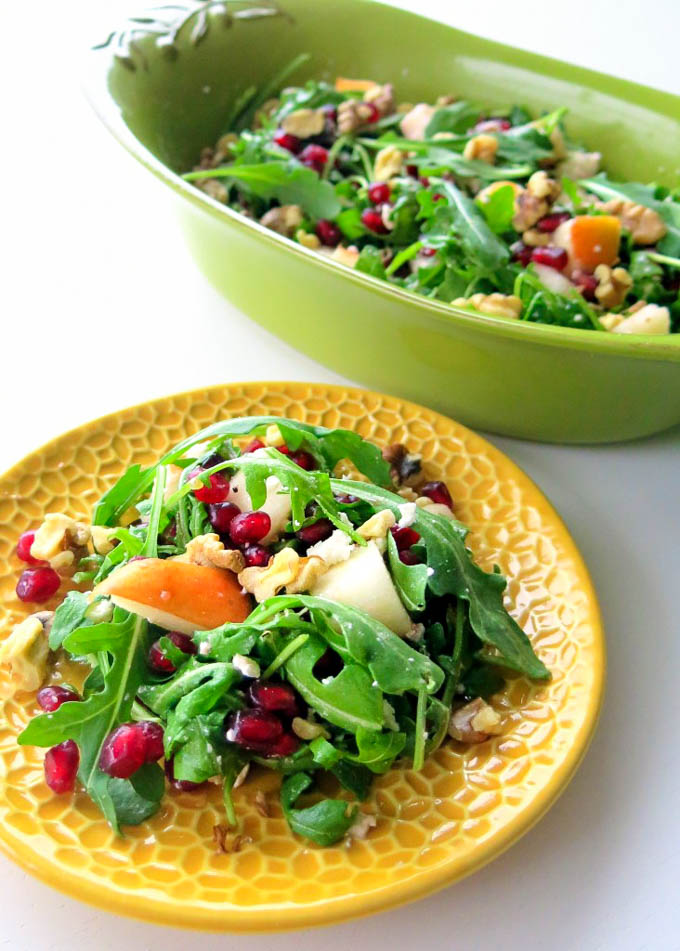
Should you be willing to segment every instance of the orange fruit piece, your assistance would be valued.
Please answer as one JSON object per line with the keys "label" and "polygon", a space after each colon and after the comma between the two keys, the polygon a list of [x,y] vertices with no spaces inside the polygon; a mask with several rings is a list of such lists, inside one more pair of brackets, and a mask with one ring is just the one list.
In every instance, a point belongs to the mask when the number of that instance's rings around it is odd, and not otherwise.
{"label": "orange fruit piece", "polygon": [[587,271],[594,271],[599,264],[613,265],[618,257],[621,232],[621,222],[617,217],[609,215],[582,215],[569,220],[560,225],[554,234],[553,243],[568,250],[571,265]]}
{"label": "orange fruit piece", "polygon": [[116,570],[93,590],[96,595],[109,595],[114,604],[139,615],[163,628],[190,634],[197,630],[210,630],[228,622],[239,622],[245,620],[251,610],[251,600],[242,590],[235,574],[224,569],[202,566],[170,559],[149,558],[130,562]]}
{"label": "orange fruit piece", "polygon": [[339,92],[365,92],[373,88],[377,85],[373,80],[365,80],[351,79],[343,77],[337,77],[335,81],[335,89]]}

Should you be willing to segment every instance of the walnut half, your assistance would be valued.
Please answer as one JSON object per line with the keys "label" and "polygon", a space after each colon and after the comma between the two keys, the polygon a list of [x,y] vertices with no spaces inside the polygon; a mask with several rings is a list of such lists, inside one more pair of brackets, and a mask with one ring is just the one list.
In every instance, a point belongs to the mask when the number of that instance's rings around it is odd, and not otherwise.
{"label": "walnut half", "polygon": [[471,743],[482,742],[487,739],[490,735],[500,733],[501,716],[488,704],[482,698],[478,698],[452,712],[448,730],[450,736],[459,741]]}

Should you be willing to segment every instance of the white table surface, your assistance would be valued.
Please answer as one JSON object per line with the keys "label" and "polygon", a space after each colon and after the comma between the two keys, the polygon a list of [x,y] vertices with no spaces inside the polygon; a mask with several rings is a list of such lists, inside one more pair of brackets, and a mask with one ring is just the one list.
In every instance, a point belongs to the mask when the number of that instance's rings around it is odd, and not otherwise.
{"label": "white table surface", "polygon": [[[590,567],[604,610],[609,649],[609,688],[597,737],[578,775],[549,815],[509,852],[473,877],[422,902],[373,918],[328,929],[270,938],[194,935],[114,917],[57,894],[0,857],[0,948],[86,951],[125,948],[170,951],[243,947],[252,951],[366,948],[551,949],[555,951],[669,951],[680,948],[680,837],[678,727],[680,720],[678,579],[680,508],[680,428],[637,444],[598,448],[562,448],[491,438],[537,481],[565,518]],[[3,134],[1,219],[5,238],[0,296],[4,340],[0,394],[3,436],[0,446],[0,469],[62,430],[116,408],[175,391],[231,380],[267,378],[336,381],[340,378],[274,338],[224,302],[202,279],[187,255],[162,189],[113,142],[82,101],[73,64],[78,49],[135,6],[127,0],[72,0],[68,5],[44,2],[3,4],[1,73]],[[495,38],[680,93],[678,50],[680,13],[676,0],[521,0],[452,4],[442,0],[402,0],[401,4]],[[189,317],[192,330],[178,351],[173,344],[173,329]]]}

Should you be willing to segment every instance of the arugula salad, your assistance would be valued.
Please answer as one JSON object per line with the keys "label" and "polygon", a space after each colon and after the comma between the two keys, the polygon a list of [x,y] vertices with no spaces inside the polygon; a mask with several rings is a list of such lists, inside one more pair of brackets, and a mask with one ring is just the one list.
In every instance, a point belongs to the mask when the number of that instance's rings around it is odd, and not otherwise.
{"label": "arugula salad", "polygon": [[[18,743],[48,748],[44,762],[46,783],[56,795],[84,789],[115,830],[144,821],[158,810],[164,794],[190,793],[209,781],[222,786],[226,828],[240,828],[233,792],[255,770],[270,769],[281,774],[280,806],[293,832],[323,846],[368,833],[376,818],[358,805],[369,795],[372,779],[401,761],[420,771],[429,755],[445,742],[479,744],[503,729],[492,699],[510,676],[545,681],[551,676],[502,602],[506,581],[497,570],[487,574],[474,561],[445,483],[425,480],[421,458],[399,443],[381,450],[352,431],[324,428],[277,417],[247,417],[218,422],[184,440],[150,467],[131,466],[94,506],[90,523],[54,512],[18,539],[17,555],[25,564],[16,589],[20,601],[42,604],[63,593],[55,611],[40,610],[19,623],[0,649],[18,689],[37,690],[38,713],[19,736]],[[65,681],[63,659],[77,675]],[[329,774],[338,790],[328,795]]]}
{"label": "arugula salad", "polygon": [[392,84],[339,77],[334,84],[311,80],[301,87],[285,87],[285,80],[309,57],[299,56],[264,89],[248,88],[223,122],[224,135],[202,151],[198,165],[183,176],[211,197],[315,252],[404,289],[485,315],[613,333],[664,334],[680,331],[680,193],[657,185],[613,181],[600,169],[602,156],[570,141],[564,127],[565,108],[537,118],[520,106],[489,110],[476,103],[444,95],[434,103],[403,103],[396,100]]}

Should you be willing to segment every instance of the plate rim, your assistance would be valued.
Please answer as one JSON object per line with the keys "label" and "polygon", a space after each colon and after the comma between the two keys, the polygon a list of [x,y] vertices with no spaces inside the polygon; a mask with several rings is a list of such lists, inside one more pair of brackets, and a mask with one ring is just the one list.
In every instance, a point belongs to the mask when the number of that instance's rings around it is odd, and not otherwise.
{"label": "plate rim", "polygon": [[[586,754],[595,733],[602,707],[606,680],[606,641],[596,590],[583,557],[557,509],[530,476],[516,462],[479,433],[444,414],[401,397],[384,394],[354,385],[296,380],[255,380],[226,382],[159,395],[90,419],[55,436],[25,455],[0,474],[0,482],[12,477],[27,461],[40,456],[69,437],[164,400],[202,397],[215,392],[232,394],[233,389],[306,387],[315,392],[351,395],[363,402],[366,397],[389,398],[402,406],[431,413],[478,439],[487,454],[501,458],[510,471],[529,484],[562,535],[561,540],[579,573],[581,586],[589,601],[588,624],[592,631],[593,681],[583,722],[560,765],[536,794],[529,805],[494,834],[468,861],[457,860],[427,868],[402,882],[390,883],[360,895],[349,895],[283,909],[270,903],[238,909],[199,902],[189,906],[176,905],[172,921],[168,920],[168,908],[150,896],[131,904],[131,891],[109,888],[60,868],[58,877],[51,865],[35,851],[9,835],[5,825],[0,825],[0,852],[34,877],[65,895],[112,913],[162,926],[225,934],[269,934],[333,925],[390,910],[435,893],[476,872],[507,851],[514,843],[532,829],[565,791]],[[280,914],[285,915],[284,921],[267,920]]]}

